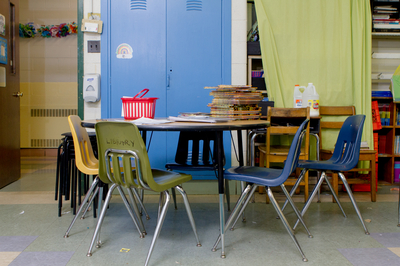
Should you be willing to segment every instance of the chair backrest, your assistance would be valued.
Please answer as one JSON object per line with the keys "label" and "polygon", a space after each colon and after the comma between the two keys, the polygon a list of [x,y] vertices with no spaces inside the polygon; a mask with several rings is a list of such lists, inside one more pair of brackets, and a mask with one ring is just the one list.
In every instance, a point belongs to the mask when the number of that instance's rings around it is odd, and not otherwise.
{"label": "chair backrest", "polygon": [[302,142],[306,133],[309,122],[309,119],[305,119],[301,124],[297,130],[295,134],[289,150],[288,155],[285,162],[284,161],[284,165],[281,176],[285,180],[281,181],[283,182],[293,173],[297,167],[299,158],[300,157],[301,147]]}
{"label": "chair backrest", "polygon": [[82,173],[90,175],[98,175],[98,170],[99,164],[94,154],[90,139],[86,129],[81,126],[81,120],[79,116],[75,115],[69,115],[68,120],[74,144],[75,159],[75,163],[77,167]]}
{"label": "chair backrest", "polygon": [[344,121],[339,133],[333,154],[329,161],[333,162],[336,164],[341,164],[343,167],[342,171],[347,171],[353,169],[357,164],[359,160],[360,149],[362,133],[365,119],[365,115],[355,115],[349,117]]}
{"label": "chair backrest", "polygon": [[[268,107],[268,119],[270,122],[270,127],[267,128],[267,135],[266,140],[267,148],[267,153],[268,155],[271,143],[271,135],[295,135],[297,132],[300,124],[306,119],[310,120],[310,114],[309,107],[305,108],[288,108]],[[307,124],[304,143],[305,147],[310,147],[309,146],[309,124]],[[304,151],[307,156],[309,152],[308,148],[306,148]]]}
{"label": "chair backrest", "polygon": [[[356,114],[355,107],[353,106],[320,106],[320,116],[347,116],[345,117],[351,116]],[[339,129],[343,126],[343,121],[326,121],[322,118],[320,125],[321,129]]]}
{"label": "chair backrest", "polygon": [[99,162],[99,176],[102,181],[106,183],[114,183],[126,187],[135,187],[160,191],[158,185],[154,181],[150,164],[146,148],[137,126],[131,123],[121,122],[100,122],[95,125],[97,139]]}
{"label": "chair backrest", "polygon": [[217,152],[216,137],[215,132],[188,132],[182,131],[179,136],[178,145],[175,158],[175,162],[179,164],[185,165],[200,166],[212,166],[216,163],[213,155],[218,153]]}

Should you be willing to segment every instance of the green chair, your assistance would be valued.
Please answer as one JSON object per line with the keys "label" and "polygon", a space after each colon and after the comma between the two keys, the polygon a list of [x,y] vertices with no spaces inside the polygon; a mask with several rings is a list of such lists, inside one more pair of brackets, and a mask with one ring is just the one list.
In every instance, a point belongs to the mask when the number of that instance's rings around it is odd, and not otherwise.
{"label": "green chair", "polygon": [[[160,193],[160,197],[159,214],[155,231],[147,257],[145,265],[148,265],[155,243],[159,235],[168,207],[170,200],[169,189],[175,188],[182,194],[189,219],[197,241],[197,246],[201,246],[197,233],[195,224],[187,197],[185,192],[179,185],[192,179],[191,175],[162,170],[151,169],[150,164],[145,145],[136,125],[124,122],[100,122],[95,125],[97,139],[99,159],[99,177],[104,182],[112,184],[110,188],[100,215],[87,256],[91,256],[93,246],[103,221],[112,192],[117,187],[131,187],[148,190]],[[122,162],[122,167],[119,166]]]}

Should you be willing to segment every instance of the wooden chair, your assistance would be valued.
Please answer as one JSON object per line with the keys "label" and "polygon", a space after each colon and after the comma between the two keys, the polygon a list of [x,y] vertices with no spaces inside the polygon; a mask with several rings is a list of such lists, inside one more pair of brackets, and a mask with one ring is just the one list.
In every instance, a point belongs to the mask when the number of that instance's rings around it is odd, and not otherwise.
{"label": "wooden chair", "polygon": [[[286,160],[290,146],[290,142],[286,145],[274,145],[271,141],[271,136],[276,135],[294,135],[302,122],[306,119],[310,119],[309,107],[305,108],[284,108],[268,107],[268,121],[270,121],[270,127],[267,128],[266,139],[266,145],[259,146],[260,156],[260,161],[259,166],[270,168],[271,163],[282,163]],[[310,129],[308,124],[300,155],[300,160],[305,160],[309,159],[309,135]],[[307,172],[303,180],[300,184],[300,186],[304,186],[304,195],[306,201],[309,193],[308,184],[308,174]],[[297,180],[297,178],[289,178],[284,184],[289,186],[293,186]],[[301,169],[296,169],[296,177],[298,177]]]}
{"label": "wooden chair", "polygon": [[[370,163],[368,168],[354,168],[347,173],[352,172],[356,176],[358,172],[363,171],[368,171],[371,176],[369,180],[353,177],[355,178],[347,178],[349,184],[370,184],[371,190],[371,201],[374,202],[376,201],[376,183],[375,162],[376,158],[375,155],[376,151],[369,149],[360,149],[359,161],[369,161]],[[325,129],[337,129],[338,133],[342,125],[344,120],[339,122],[327,121],[322,118],[329,116],[331,117],[336,116],[345,116],[343,117],[351,116],[356,114],[355,107],[353,106],[320,106],[320,111],[321,121],[320,125],[321,127],[320,136],[321,140],[320,145],[322,144],[322,139],[323,135],[321,131]],[[320,159],[325,160],[329,159],[333,155],[333,150],[327,149],[323,149],[321,145],[320,153]],[[332,185],[337,195],[338,192],[338,185],[343,184],[339,179],[337,173],[332,173]],[[331,199],[335,202],[334,198]]]}

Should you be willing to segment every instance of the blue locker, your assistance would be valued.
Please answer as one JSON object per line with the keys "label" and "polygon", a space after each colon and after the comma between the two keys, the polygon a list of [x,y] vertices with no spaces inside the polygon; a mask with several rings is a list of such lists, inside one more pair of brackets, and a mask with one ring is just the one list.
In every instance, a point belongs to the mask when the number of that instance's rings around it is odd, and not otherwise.
{"label": "blue locker", "polygon": [[[158,97],[156,104],[156,117],[176,116],[180,112],[192,112],[196,111],[209,112],[207,105],[212,99],[204,87],[230,83],[230,56],[231,7],[230,0],[102,0],[102,18],[104,22],[103,33],[101,37],[102,87],[101,95],[102,99],[102,118],[121,117],[121,97],[134,95],[146,87],[151,91],[143,97]],[[153,167],[163,168],[166,162],[173,161],[176,148],[178,133],[153,132],[149,154]],[[226,153],[230,154],[230,146],[227,140],[225,144]],[[230,164],[230,156],[226,164]]]}

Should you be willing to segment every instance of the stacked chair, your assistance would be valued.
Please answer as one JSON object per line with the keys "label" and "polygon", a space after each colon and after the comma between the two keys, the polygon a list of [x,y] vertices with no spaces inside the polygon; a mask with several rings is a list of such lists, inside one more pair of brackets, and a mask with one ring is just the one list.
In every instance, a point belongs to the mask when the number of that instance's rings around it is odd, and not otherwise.
{"label": "stacked chair", "polygon": [[[103,188],[107,186],[100,180],[98,176],[99,170],[99,163],[95,156],[88,133],[87,133],[86,129],[81,126],[81,119],[75,115],[70,115],[68,119],[74,144],[75,164],[77,168],[81,172],[87,175],[90,175],[94,177],[93,181],[91,186],[87,192],[78,210],[64,236],[66,239],[69,235],[69,233],[80,214],[82,213],[81,219],[83,219],[86,212],[93,201],[98,194],[100,210],[103,196]],[[146,211],[141,201],[138,202],[142,205],[142,208]],[[134,194],[136,192],[136,196],[138,199],[137,191],[133,191]],[[146,212],[147,218],[149,218],[147,214]],[[141,228],[144,228],[143,224]]]}

